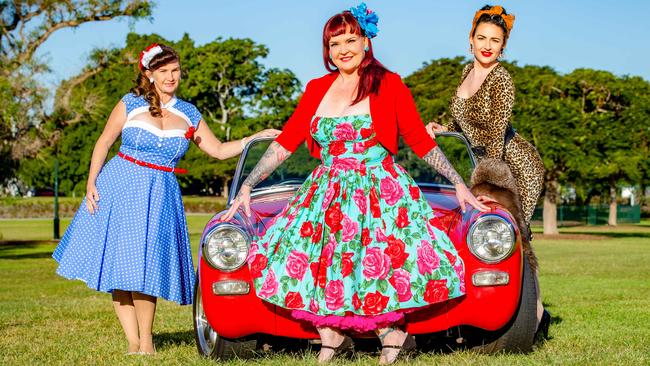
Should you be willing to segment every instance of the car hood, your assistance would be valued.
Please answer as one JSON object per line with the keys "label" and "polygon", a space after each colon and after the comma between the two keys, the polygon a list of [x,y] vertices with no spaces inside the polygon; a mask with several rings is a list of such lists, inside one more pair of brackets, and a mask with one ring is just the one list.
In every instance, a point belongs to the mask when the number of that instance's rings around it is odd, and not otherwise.
{"label": "car hood", "polygon": [[[275,191],[271,193],[260,193],[254,196],[251,201],[251,218],[244,218],[241,223],[251,231],[257,235],[262,235],[271,224],[271,220],[279,214],[286,206],[288,202],[295,194],[295,189],[290,189],[280,192]],[[457,199],[453,188],[445,186],[432,186],[420,188],[432,208],[435,216],[438,220],[438,227],[444,231],[448,231],[454,219],[458,216],[460,211]],[[217,219],[219,215],[214,218]]]}

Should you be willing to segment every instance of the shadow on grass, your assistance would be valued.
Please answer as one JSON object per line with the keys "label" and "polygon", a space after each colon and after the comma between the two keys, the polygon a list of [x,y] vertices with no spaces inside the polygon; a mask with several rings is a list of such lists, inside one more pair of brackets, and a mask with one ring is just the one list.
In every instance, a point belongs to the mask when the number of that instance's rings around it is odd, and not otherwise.
{"label": "shadow on grass", "polygon": [[553,315],[552,313],[550,323],[551,325],[555,325],[559,324],[563,322],[563,318],[562,317],[558,315]]}
{"label": "shadow on grass", "polygon": [[[256,338],[229,343],[228,349],[226,358],[233,357],[244,360],[249,360],[260,359],[267,356],[280,354],[299,355],[303,355],[311,349],[309,342],[305,340],[281,337],[267,336],[261,335]],[[154,340],[157,349],[162,350],[166,348],[170,348],[188,345],[196,346],[194,332],[190,331],[184,331],[164,333],[155,333]]]}
{"label": "shadow on grass", "polygon": [[21,249],[28,248],[33,248],[45,244],[53,244],[57,241],[37,240],[0,240],[0,251],[5,250]]}
{"label": "shadow on grass", "polygon": [[[193,331],[177,331],[179,332],[157,333],[154,337],[157,350],[163,350],[167,348],[171,348],[180,347],[188,345],[196,346],[195,339]],[[236,343],[230,352],[237,358],[242,359],[252,359],[261,357],[261,353],[257,351],[255,341],[250,341],[246,342]]]}
{"label": "shadow on grass", "polygon": [[55,245],[56,241],[29,240],[31,241],[0,241],[0,259],[16,260],[25,259],[38,259],[51,257],[53,248],[38,248],[48,244]]}
{"label": "shadow on grass", "polygon": [[613,238],[633,238],[635,237],[650,238],[650,232],[610,232],[604,231],[600,232],[582,231],[572,231],[570,232],[564,232],[560,234],[560,238],[563,235],[572,235],[570,234],[579,235],[586,235],[603,236]]}
{"label": "shadow on grass", "polygon": [[37,253],[16,254],[8,255],[4,255],[0,252],[0,259],[11,260],[35,259],[51,258],[52,254],[52,252],[39,252]]}
{"label": "shadow on grass", "polygon": [[[545,310],[550,311],[548,312],[551,314],[551,318],[550,325],[559,324],[563,322],[563,318],[555,312],[554,305],[551,303],[546,301],[542,301],[542,304]],[[542,290],[542,297],[543,295],[543,288]]]}
{"label": "shadow on grass", "polygon": [[161,333],[156,333],[154,338],[157,348],[163,349],[172,346],[180,346],[188,344],[193,344],[195,341],[193,331],[177,331],[179,332]]}
{"label": "shadow on grass", "polygon": [[542,333],[536,334],[534,345],[535,349],[539,349],[541,347],[547,342],[553,340],[553,330],[555,326],[563,322],[562,316],[558,315],[553,308],[553,304],[548,302],[543,301],[542,303],[545,310],[549,312],[551,316],[548,329],[546,334]]}

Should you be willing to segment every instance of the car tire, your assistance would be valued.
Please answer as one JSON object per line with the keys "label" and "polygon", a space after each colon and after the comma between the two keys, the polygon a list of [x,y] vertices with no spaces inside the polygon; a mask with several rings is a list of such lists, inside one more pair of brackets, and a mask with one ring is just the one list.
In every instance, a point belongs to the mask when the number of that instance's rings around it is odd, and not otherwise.
{"label": "car tire", "polygon": [[227,360],[240,355],[240,350],[244,344],[250,342],[243,342],[227,340],[222,337],[210,326],[203,308],[201,292],[199,281],[198,270],[197,273],[195,283],[193,302],[193,316],[194,334],[198,352],[202,356],[216,360]]}
{"label": "car tire", "polygon": [[481,344],[472,348],[478,352],[491,354],[500,352],[515,353],[527,353],[533,350],[534,337],[537,326],[537,293],[534,281],[534,274],[527,260],[524,259],[522,288],[518,310],[514,318],[503,328],[495,334],[500,334],[496,339],[488,337],[483,339]]}

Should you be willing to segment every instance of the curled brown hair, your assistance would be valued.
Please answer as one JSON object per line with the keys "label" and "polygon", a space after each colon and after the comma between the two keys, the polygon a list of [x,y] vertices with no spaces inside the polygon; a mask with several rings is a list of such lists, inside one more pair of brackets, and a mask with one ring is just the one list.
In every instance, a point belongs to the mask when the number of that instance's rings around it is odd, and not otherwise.
{"label": "curled brown hair", "polygon": [[162,117],[161,106],[161,100],[160,96],[157,92],[154,85],[145,74],[146,69],[147,70],[153,71],[161,67],[174,62],[180,62],[180,58],[174,49],[168,46],[161,44],[158,45],[162,48],[162,52],[154,56],[149,63],[148,69],[140,68],[136,81],[136,85],[129,91],[137,96],[144,96],[144,98],[149,104],[149,111],[153,117]]}

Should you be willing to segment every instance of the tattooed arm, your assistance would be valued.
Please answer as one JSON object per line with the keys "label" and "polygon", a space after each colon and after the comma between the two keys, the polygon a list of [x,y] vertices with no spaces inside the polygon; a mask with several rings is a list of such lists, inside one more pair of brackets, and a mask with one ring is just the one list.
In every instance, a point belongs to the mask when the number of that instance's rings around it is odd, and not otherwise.
{"label": "tattooed arm", "polygon": [[266,178],[291,155],[291,152],[278,143],[273,140],[269,147],[243,183],[232,205],[226,214],[221,218],[225,221],[230,220],[234,215],[243,203],[246,214],[250,217],[250,192],[257,184]]}
{"label": "tattooed arm", "polygon": [[430,150],[423,158],[428,164],[454,184],[456,190],[456,194],[461,210],[465,213],[465,207],[467,203],[480,211],[486,212],[489,208],[477,200],[467,187],[460,175],[459,175],[443,153],[439,146],[437,146]]}
{"label": "tattooed arm", "polygon": [[278,143],[273,141],[262,157],[245,180],[244,179],[243,185],[252,189],[260,182],[265,179],[269,175],[291,155],[289,151],[283,147]]}
{"label": "tattooed arm", "polygon": [[455,185],[460,184],[464,184],[464,182],[460,175],[459,175],[443,153],[439,146],[437,146],[430,151],[422,158],[426,162]]}

